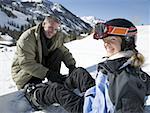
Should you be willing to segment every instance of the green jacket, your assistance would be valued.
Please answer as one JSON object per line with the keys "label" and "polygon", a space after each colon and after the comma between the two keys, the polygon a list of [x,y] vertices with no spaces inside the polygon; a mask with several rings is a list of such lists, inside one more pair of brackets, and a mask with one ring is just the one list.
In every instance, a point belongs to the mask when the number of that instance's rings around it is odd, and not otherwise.
{"label": "green jacket", "polygon": [[[29,29],[23,33],[20,37],[17,42],[17,48],[13,61],[11,71],[12,77],[16,84],[18,89],[20,89],[30,80],[32,76],[42,79],[44,79],[48,70],[49,69],[45,67],[41,64],[42,60],[42,47],[40,38],[41,24],[38,25]],[[57,48],[61,48],[61,49],[64,54],[64,56],[63,61],[67,68],[70,65],[75,65],[76,62],[75,61],[68,49],[63,45],[65,37],[65,34],[61,32],[59,32],[52,38],[52,42],[53,42],[51,46],[48,50],[49,52],[54,50]]]}

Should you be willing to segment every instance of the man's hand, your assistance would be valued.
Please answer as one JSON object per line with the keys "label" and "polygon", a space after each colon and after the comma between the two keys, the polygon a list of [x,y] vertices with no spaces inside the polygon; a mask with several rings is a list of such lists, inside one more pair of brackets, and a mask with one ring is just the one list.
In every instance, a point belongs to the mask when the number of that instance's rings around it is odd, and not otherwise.
{"label": "man's hand", "polygon": [[72,65],[71,65],[68,67],[69,71],[69,76],[73,71],[75,68],[76,70],[76,66]]}
{"label": "man's hand", "polygon": [[47,79],[53,82],[57,82],[63,84],[66,78],[66,76],[59,73],[57,73],[51,70],[49,70],[46,75]]}

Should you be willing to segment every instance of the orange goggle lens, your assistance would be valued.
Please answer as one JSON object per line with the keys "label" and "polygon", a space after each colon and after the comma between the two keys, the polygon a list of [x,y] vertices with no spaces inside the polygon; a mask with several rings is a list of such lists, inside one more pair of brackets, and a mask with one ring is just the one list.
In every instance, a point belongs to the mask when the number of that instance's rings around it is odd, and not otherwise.
{"label": "orange goggle lens", "polygon": [[122,35],[123,36],[127,35],[129,29],[127,28],[120,27],[116,27],[108,26],[108,29],[107,34],[118,35]]}

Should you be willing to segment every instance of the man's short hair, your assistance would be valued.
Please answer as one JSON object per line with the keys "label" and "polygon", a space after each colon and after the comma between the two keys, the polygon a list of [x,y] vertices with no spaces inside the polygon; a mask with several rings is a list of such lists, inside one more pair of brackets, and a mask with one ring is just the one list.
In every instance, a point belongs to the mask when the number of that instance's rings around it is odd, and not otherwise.
{"label": "man's short hair", "polygon": [[49,15],[45,17],[44,22],[54,22],[52,21],[59,23],[60,23],[60,21],[56,16],[52,15]]}

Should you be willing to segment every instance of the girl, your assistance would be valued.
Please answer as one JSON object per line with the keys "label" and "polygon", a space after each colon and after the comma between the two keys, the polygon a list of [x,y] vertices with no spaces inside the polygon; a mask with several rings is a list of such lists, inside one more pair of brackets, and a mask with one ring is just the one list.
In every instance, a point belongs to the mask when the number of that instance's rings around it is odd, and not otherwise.
{"label": "girl", "polygon": [[94,38],[97,39],[102,39],[107,53],[107,56],[105,56],[106,60],[105,61],[98,64],[98,72],[96,80],[96,85],[86,91],[85,98],[84,109],[84,113],[143,113],[144,105],[144,99],[146,95],[150,94],[150,82],[149,84],[150,79],[148,74],[142,71],[141,67],[144,62],[144,58],[142,54],[137,51],[135,43],[137,34],[137,30],[135,26],[129,21],[125,19],[121,19],[116,18],[118,19],[113,19],[104,23],[100,23],[96,24]]}

